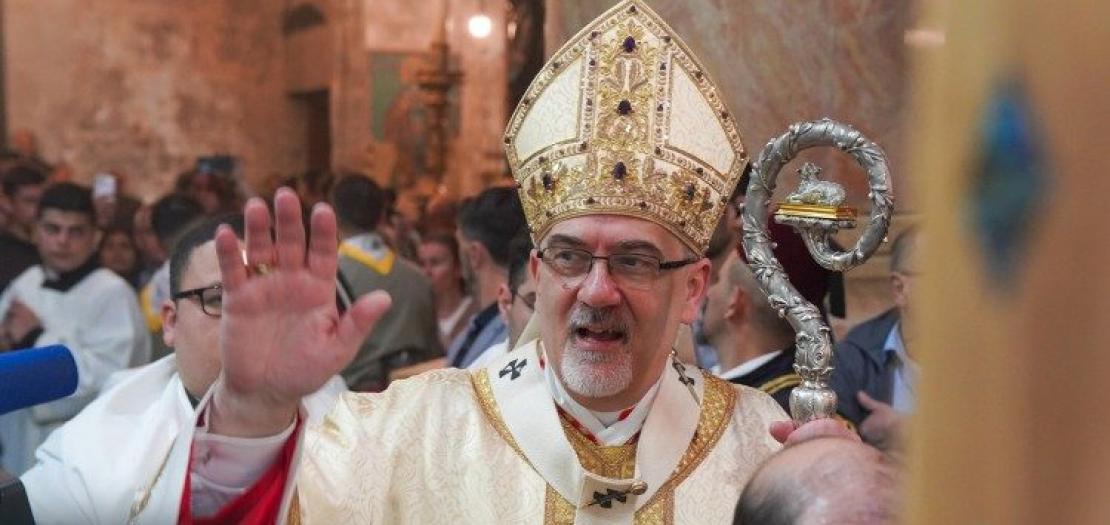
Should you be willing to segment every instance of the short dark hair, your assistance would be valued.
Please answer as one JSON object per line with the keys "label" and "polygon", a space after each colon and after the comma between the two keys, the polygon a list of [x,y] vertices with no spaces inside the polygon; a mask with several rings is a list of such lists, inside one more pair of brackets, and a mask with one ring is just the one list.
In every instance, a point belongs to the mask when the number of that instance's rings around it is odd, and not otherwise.
{"label": "short dark hair", "polygon": [[380,223],[385,203],[385,194],[379,185],[367,176],[357,173],[344,173],[333,187],[331,193],[331,202],[339,222],[344,228],[362,231],[374,231]]}
{"label": "short dark hair", "polygon": [[242,214],[227,214],[205,219],[186,229],[179,238],[170,255],[170,286],[171,294],[175,294],[181,291],[181,282],[183,274],[187,268],[192,254],[200,246],[214,239],[218,227],[222,224],[229,225],[241,240],[244,236],[244,220]]}
{"label": "short dark hair", "polygon": [[2,180],[2,189],[4,194],[10,197],[14,197],[17,191],[24,186],[45,184],[47,177],[45,173],[38,169],[24,164],[20,164],[9,168],[3,173]]}
{"label": "short dark hair", "polygon": [[457,217],[458,228],[466,237],[482,244],[490,254],[494,263],[501,267],[507,267],[509,263],[509,244],[515,234],[526,225],[518,193],[515,189],[506,187],[494,187],[484,191],[463,203]]}
{"label": "short dark hair", "polygon": [[522,228],[512,239],[509,244],[508,283],[510,289],[514,294],[523,282],[526,276],[528,268],[528,263],[533,247],[533,243],[527,228]]}
{"label": "short dark hair", "polygon": [[72,212],[87,215],[91,222],[95,223],[95,210],[90,190],[84,186],[67,182],[63,182],[51,186],[45,190],[40,200],[37,215],[40,219],[48,208],[66,212]]}
{"label": "short dark hair", "polygon": [[202,205],[195,199],[183,193],[176,192],[165,196],[158,200],[154,205],[151,212],[151,228],[162,246],[167,249],[172,248],[174,239],[189,226],[202,217],[204,213]]}

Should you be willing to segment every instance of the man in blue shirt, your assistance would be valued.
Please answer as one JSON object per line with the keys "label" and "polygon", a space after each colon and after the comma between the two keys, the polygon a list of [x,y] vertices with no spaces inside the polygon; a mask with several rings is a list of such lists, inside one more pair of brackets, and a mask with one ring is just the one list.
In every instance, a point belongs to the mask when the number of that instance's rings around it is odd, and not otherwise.
{"label": "man in blue shirt", "polygon": [[857,326],[837,345],[830,385],[838,393],[839,413],[854,423],[865,440],[884,449],[896,445],[903,420],[914,408],[917,365],[912,356],[913,328],[908,314],[912,284],[917,278],[914,262],[917,245],[917,231],[912,228],[905,231],[894,241],[891,258],[891,284],[895,307]]}

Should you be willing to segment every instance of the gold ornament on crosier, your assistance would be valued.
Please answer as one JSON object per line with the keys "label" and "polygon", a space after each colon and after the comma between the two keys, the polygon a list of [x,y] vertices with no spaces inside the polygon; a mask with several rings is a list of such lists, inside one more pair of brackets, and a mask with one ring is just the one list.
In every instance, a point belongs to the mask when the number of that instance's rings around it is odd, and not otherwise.
{"label": "gold ornament on crosier", "polygon": [[555,222],[583,215],[606,214],[631,216],[649,220],[665,227],[696,253],[702,254],[747,161],[738,127],[704,68],[670,27],[640,0],[624,0],[589,25],[556,52],[530,86],[511,119],[503,142],[534,240],[540,240]]}

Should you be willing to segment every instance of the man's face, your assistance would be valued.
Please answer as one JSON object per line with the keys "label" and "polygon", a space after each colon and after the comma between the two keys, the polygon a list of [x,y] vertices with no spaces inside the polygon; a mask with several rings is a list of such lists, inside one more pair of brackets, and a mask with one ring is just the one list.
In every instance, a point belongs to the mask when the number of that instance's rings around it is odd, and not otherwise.
{"label": "man's face", "polygon": [[448,246],[439,242],[424,242],[419,246],[418,255],[422,270],[431,283],[434,291],[438,294],[451,289],[458,290],[461,271],[456,261],[456,254],[452,254]]}
{"label": "man's face", "polygon": [[534,280],[531,276],[526,274],[514,293],[508,290],[508,285],[506,284],[503,291],[499,291],[498,303],[501,314],[509,328],[509,338],[510,348],[516,344],[527,323],[531,317],[534,310],[537,295]]}
{"label": "man's face", "polygon": [[[646,391],[658,378],[671,351],[679,323],[693,323],[708,279],[709,263],[703,259],[685,267],[662,272],[645,286],[630,286],[627,280],[615,279],[606,261],[596,261],[582,279],[568,279],[555,271],[549,263],[533,256],[529,267],[536,284],[537,298],[535,310],[542,320],[541,338],[550,359],[565,386],[578,396],[599,400],[598,406],[616,403],[623,394]],[[628,217],[595,215],[568,219],[557,223],[539,244],[540,249],[573,248],[585,250],[596,256],[623,254],[650,255],[662,261],[684,260],[688,255],[677,238],[655,223]]]}
{"label": "man's face", "polygon": [[[220,319],[204,312],[198,296],[192,296],[173,301],[166,301],[162,306],[161,313],[163,321],[163,339],[167,346],[174,348],[181,377],[185,387],[195,397],[202,397],[218,376],[221,368],[219,349],[219,331]],[[209,287],[219,282],[220,277],[214,241],[210,241],[194,249],[181,277],[180,291]]]}
{"label": "man's face", "polygon": [[719,271],[719,278],[709,286],[707,293],[703,320],[704,332],[711,344],[725,329],[726,325],[726,318],[729,312],[736,288],[729,276],[733,264],[738,263],[738,257],[735,250],[729,250]]}
{"label": "man's face", "polygon": [[64,211],[50,208],[43,211],[38,220],[35,241],[44,264],[47,268],[60,273],[74,270],[86,262],[95,253],[97,241],[97,232],[89,215],[78,212]]}
{"label": "man's face", "polygon": [[138,255],[131,238],[126,232],[114,231],[105,236],[100,246],[99,255],[100,264],[104,267],[126,277],[136,268]]}
{"label": "man's face", "polygon": [[44,189],[44,186],[40,184],[27,184],[18,187],[10,198],[11,218],[11,222],[15,225],[25,230],[29,230],[34,225],[37,212],[38,205]]}

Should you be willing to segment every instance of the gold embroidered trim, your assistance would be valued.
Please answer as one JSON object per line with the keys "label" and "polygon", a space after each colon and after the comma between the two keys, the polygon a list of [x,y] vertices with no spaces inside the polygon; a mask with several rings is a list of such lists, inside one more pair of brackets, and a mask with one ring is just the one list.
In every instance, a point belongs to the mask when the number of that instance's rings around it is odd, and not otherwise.
{"label": "gold embroidered trim", "polygon": [[[637,216],[664,226],[697,253],[703,251],[727,199],[748,160],[735,118],[727,111],[715,85],[691,51],[665,22],[641,0],[624,0],[572,37],[536,76],[510,120],[504,140],[507,157],[520,191],[523,209],[535,240],[543,236],[554,223],[585,213]],[[719,166],[672,141],[672,101],[680,74],[690,82],[713,119],[704,124],[725,136],[734,155],[727,166]],[[566,107],[577,115],[574,138],[551,137],[551,144],[534,144],[535,136],[519,149],[516,142],[530,114],[548,94],[563,74],[579,74],[577,107]]]}
{"label": "gold embroidered trim", "polygon": [[502,418],[493,394],[487,370],[481,369],[471,374],[471,381],[480,406],[488,421],[505,441],[527,462],[532,466],[508,429]]}
{"label": "gold embroidered trim", "polygon": [[286,521],[287,525],[301,525],[302,521],[299,502],[299,494],[295,489],[292,498]]}
{"label": "gold embroidered trim", "polygon": [[738,393],[731,384],[708,374],[702,374],[705,381],[704,397],[694,437],[671,477],[659,489],[649,502],[636,513],[636,523],[673,523],[674,491],[697,467],[713,449],[732,419]]}
{"label": "gold embroidered trim", "polygon": [[562,427],[583,468],[597,475],[617,479],[631,479],[635,473],[635,462],[637,447],[637,443],[614,446],[606,446],[598,445],[562,417],[559,419]]}
{"label": "gold embroidered trim", "polygon": [[758,389],[768,394],[772,395],[784,389],[796,386],[801,383],[801,377],[797,374],[792,373],[778,377],[767,382],[760,386]]}

